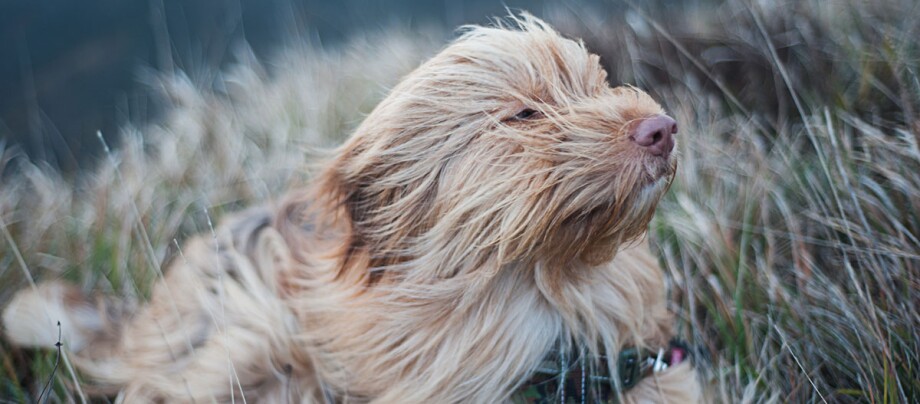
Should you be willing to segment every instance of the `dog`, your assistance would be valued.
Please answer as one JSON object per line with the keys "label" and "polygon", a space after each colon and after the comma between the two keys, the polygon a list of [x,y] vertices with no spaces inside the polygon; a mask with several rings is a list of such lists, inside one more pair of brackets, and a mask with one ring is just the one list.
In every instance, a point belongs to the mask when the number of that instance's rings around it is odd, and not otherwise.
{"label": "dog", "polygon": [[598,57],[533,16],[522,14],[491,26],[468,26],[455,41],[402,80],[331,157],[313,180],[272,206],[253,208],[226,219],[213,233],[190,239],[168,264],[148,303],[134,310],[112,296],[85,295],[78,288],[53,280],[19,292],[2,313],[7,339],[20,346],[53,346],[54,322],[61,321],[68,358],[90,383],[88,394],[115,395],[124,402],[232,402],[238,400],[270,402],[475,403],[510,402],[700,402],[702,391],[687,348],[676,341],[666,304],[663,274],[644,240],[652,214],[676,174],[676,124],[650,96],[635,87],[610,87]]}

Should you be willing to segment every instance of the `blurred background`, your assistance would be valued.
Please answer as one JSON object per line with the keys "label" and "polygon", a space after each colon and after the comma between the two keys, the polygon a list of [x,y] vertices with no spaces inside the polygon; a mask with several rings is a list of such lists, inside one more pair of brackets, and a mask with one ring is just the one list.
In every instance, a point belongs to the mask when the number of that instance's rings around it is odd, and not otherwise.
{"label": "blurred background", "polygon": [[87,165],[102,152],[95,134],[97,130],[113,135],[128,122],[136,124],[151,121],[162,109],[149,85],[151,75],[180,69],[197,82],[204,82],[233,59],[233,50],[245,44],[259,57],[269,59],[281,48],[306,39],[319,46],[335,48],[352,36],[380,34],[392,28],[447,39],[460,24],[488,23],[492,17],[507,15],[506,8],[525,9],[539,16],[569,8],[575,15],[606,18],[624,9],[624,3],[607,1],[563,2],[550,6],[544,1],[497,1],[485,0],[447,1],[401,0],[397,1],[367,0],[322,1],[310,0],[94,0],[78,1],[56,0],[3,0],[0,4],[0,140],[20,147],[32,158],[48,162],[68,172]]}
{"label": "blurred background", "polygon": [[[916,25],[901,16],[914,14],[918,6],[911,1],[868,3],[834,1],[823,4],[792,1],[726,2],[710,0],[633,2],[608,0],[562,1],[500,1],[351,0],[335,1],[293,0],[86,0],[3,0],[0,4],[0,142],[19,147],[29,156],[70,173],[92,164],[102,151],[94,134],[99,130],[117,142],[119,129],[128,123],[141,124],[154,120],[163,110],[154,78],[180,71],[200,86],[208,87],[243,47],[269,63],[279,51],[304,42],[331,50],[354,38],[380,36],[395,30],[431,43],[444,43],[461,24],[482,24],[521,8],[549,21],[567,35],[584,38],[592,50],[599,53],[614,80],[640,85],[651,92],[692,75],[696,88],[714,91],[718,97],[730,93],[743,105],[766,112],[755,117],[778,125],[795,116],[791,98],[760,30],[768,35],[778,59],[785,63],[790,79],[809,83],[804,95],[872,113],[879,118],[904,121],[901,106],[909,97],[899,90],[907,79],[896,75],[904,64],[899,55],[916,47]],[[858,54],[864,46],[881,46],[879,57]],[[756,7],[764,16],[760,28],[746,4]],[[860,65],[839,64],[841,57],[857,57]]]}

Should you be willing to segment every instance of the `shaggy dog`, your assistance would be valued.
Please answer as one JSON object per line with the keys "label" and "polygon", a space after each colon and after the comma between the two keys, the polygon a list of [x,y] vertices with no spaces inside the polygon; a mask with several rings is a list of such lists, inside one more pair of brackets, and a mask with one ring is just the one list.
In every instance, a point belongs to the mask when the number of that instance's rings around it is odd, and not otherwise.
{"label": "shaggy dog", "polygon": [[8,339],[19,345],[50,346],[57,330],[43,319],[61,320],[72,363],[90,380],[94,394],[118,394],[126,402],[208,402],[215,401],[428,403],[534,401],[698,402],[700,389],[685,348],[674,342],[661,273],[643,238],[658,201],[673,179],[677,159],[672,153],[677,126],[648,95],[632,87],[611,88],[597,58],[580,43],[563,38],[543,22],[524,14],[509,27],[469,27],[460,38],[408,76],[383,100],[308,186],[293,192],[278,207],[249,210],[227,220],[212,234],[190,240],[170,263],[164,279],[155,286],[150,303],[134,311],[108,296],[85,297],[77,288],[54,281],[17,294],[3,314]]}

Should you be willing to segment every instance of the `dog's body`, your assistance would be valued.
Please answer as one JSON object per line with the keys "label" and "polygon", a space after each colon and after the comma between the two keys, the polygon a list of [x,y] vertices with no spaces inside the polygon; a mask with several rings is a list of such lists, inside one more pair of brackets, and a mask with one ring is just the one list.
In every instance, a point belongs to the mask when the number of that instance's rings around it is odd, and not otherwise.
{"label": "dog's body", "polygon": [[[524,16],[518,30],[476,27],[409,76],[378,106],[311,185],[293,193],[278,207],[247,211],[227,220],[212,236],[202,236],[187,243],[167,269],[149,304],[127,317],[102,297],[93,303],[68,286],[50,282],[18,295],[3,314],[9,338],[18,344],[37,344],[50,336],[45,323],[31,320],[46,315],[70,326],[68,340],[76,366],[98,384],[121,392],[129,403],[142,399],[165,402],[258,399],[268,402],[496,402],[509,399],[552,352],[580,352],[596,358],[631,347],[660,348],[673,338],[661,272],[642,239],[658,199],[668,187],[676,166],[669,129],[665,143],[648,144],[634,132],[662,114],[661,108],[640,90],[609,87],[596,57],[587,53],[581,44],[564,39],[538,20]],[[623,394],[625,401],[698,402],[699,388],[689,361],[648,376]],[[607,355],[608,360],[589,364],[616,373],[616,356]]]}

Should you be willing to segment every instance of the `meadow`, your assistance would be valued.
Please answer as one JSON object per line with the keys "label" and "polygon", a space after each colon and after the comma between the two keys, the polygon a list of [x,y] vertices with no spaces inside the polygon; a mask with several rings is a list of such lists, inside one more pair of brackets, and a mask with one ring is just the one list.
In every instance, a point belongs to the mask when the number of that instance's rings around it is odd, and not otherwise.
{"label": "meadow", "polygon": [[[678,314],[680,334],[695,348],[695,359],[713,400],[721,402],[920,402],[920,71],[920,4],[909,0],[764,2],[732,0],[722,3],[697,2],[670,10],[629,4],[622,15],[597,15],[563,7],[543,16],[568,36],[582,37],[609,69],[611,84],[631,84],[651,92],[680,123],[678,175],[650,227],[651,242],[668,274],[670,307]],[[66,176],[46,164],[28,161],[16,148],[0,146],[0,306],[17,290],[44,279],[67,279],[88,288],[124,296],[127,303],[141,303],[166,262],[188,236],[208,231],[226,213],[279,199],[289,186],[307,181],[328,151],[341,142],[398,79],[443,45],[443,34],[418,35],[400,28],[353,37],[347,44],[329,49],[307,41],[280,52],[270,61],[258,60],[245,46],[239,47],[231,67],[190,77],[180,72],[151,79],[151,87],[170,107],[155,124],[124,127],[120,133],[99,133],[99,146],[105,156],[90,172]],[[0,402],[34,401],[49,379],[51,402],[81,401],[88,386],[70,371],[65,355],[56,369],[57,351],[17,349],[0,340]]]}

